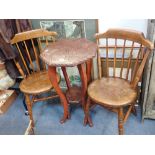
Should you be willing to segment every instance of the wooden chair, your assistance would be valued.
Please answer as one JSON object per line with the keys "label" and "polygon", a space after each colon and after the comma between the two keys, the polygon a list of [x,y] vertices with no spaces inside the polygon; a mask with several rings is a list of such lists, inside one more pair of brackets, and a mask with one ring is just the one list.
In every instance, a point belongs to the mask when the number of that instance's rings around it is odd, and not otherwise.
{"label": "wooden chair", "polygon": [[[16,34],[12,40],[11,39],[11,44],[14,45],[19,53],[19,57],[15,59],[14,60],[15,64],[17,67],[23,79],[19,86],[22,93],[23,92],[24,93],[29,114],[30,120],[29,127],[33,128],[34,127],[34,123],[32,111],[32,107],[34,102],[41,101],[48,99],[50,99],[59,96],[57,95],[53,95],[46,97],[38,98],[38,95],[51,91],[53,87],[48,77],[48,72],[47,72],[45,63],[40,60],[39,55],[42,51],[44,45],[44,48],[47,44],[48,46],[49,40],[52,41],[56,40],[53,38],[58,34],[55,32],[50,32],[46,30],[40,29],[35,29],[37,30],[28,31]],[[58,75],[58,81],[60,81],[60,77]]]}
{"label": "wooden chair", "polygon": [[[88,122],[91,127],[93,125],[91,119],[89,115],[90,103],[92,101],[98,104],[118,113],[118,124],[119,134],[123,134],[124,130],[123,131],[123,126],[132,110],[136,111],[134,107],[137,97],[137,93],[138,83],[140,81],[143,70],[148,57],[151,52],[153,48],[153,44],[149,41],[145,39],[143,33],[136,31],[125,29],[109,29],[104,33],[100,33],[96,34],[96,38],[98,46],[97,58],[98,62],[98,79],[92,82],[88,87],[88,96],[86,108],[86,112],[84,122],[85,126]],[[126,114],[124,108],[128,107]]]}

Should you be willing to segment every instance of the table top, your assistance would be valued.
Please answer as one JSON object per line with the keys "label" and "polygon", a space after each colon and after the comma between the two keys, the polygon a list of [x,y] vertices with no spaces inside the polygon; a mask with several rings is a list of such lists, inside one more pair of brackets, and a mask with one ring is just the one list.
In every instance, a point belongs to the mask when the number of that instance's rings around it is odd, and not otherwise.
{"label": "table top", "polygon": [[95,57],[97,49],[97,47],[96,43],[90,41],[84,38],[79,38],[81,39],[65,39],[57,41],[48,45],[41,54],[40,56],[43,61],[47,64],[51,66],[66,66],[70,67],[75,66],[79,64],[83,63],[89,59]]}

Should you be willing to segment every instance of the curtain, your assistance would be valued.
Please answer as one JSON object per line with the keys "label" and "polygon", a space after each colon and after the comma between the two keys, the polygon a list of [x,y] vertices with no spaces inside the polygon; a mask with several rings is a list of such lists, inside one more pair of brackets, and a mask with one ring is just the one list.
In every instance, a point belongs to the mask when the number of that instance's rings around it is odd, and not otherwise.
{"label": "curtain", "polygon": [[6,69],[9,75],[13,78],[15,78],[19,76],[18,70],[17,69],[13,61],[14,58],[18,56],[18,55],[15,49],[11,46],[10,41],[14,36],[17,33],[30,30],[32,29],[32,26],[30,20],[26,19],[0,19],[0,60],[4,61],[5,63]]}

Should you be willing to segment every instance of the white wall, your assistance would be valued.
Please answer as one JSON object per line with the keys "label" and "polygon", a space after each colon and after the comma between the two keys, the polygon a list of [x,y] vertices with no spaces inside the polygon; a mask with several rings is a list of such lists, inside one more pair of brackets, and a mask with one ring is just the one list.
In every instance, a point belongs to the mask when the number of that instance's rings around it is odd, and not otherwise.
{"label": "white wall", "polygon": [[145,19],[99,19],[99,32],[103,32],[110,28],[129,28],[143,32],[146,37],[147,31],[147,21],[149,20]]}

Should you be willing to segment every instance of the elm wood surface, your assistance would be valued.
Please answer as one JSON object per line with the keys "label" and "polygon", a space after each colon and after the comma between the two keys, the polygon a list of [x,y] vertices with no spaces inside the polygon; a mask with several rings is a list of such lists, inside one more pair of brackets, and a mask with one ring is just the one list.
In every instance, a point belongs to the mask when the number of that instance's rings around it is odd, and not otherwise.
{"label": "elm wood surface", "polygon": [[95,57],[97,48],[96,44],[84,38],[80,38],[80,39],[66,40],[62,40],[58,41],[53,44],[49,45],[45,48],[43,53],[40,55],[43,61],[50,66],[54,66],[63,67],[61,66],[69,67],[78,66],[76,65],[81,64],[94,57]]}
{"label": "elm wood surface", "polygon": [[[11,44],[15,46],[19,54],[19,59],[14,59],[15,64],[20,73],[23,78],[22,82],[21,82],[19,87],[20,87],[21,92],[23,92],[25,96],[30,119],[30,127],[33,128],[34,126],[34,122],[32,110],[33,103],[41,100],[43,100],[41,101],[54,98],[59,96],[57,95],[52,95],[48,97],[40,98],[36,98],[37,96],[38,95],[46,92],[51,90],[53,87],[49,79],[48,74],[45,63],[40,60],[39,56],[43,49],[42,42],[41,44],[41,40],[43,37],[46,41],[46,45],[48,45],[48,40],[49,38],[53,38],[58,34],[55,32],[50,32],[46,30],[40,29],[35,29],[37,30],[33,30],[20,33],[16,34],[12,40],[11,39]],[[56,74],[57,82],[59,82],[60,81],[60,77]]]}
{"label": "elm wood surface", "polygon": [[105,78],[103,77],[102,79],[93,81],[88,88],[88,94],[92,100],[93,100],[101,104],[105,104],[105,105],[118,107],[119,106],[124,106],[130,103],[135,101],[137,96],[137,91],[131,87],[130,83],[128,81],[118,78]]}
{"label": "elm wood surface", "polygon": [[[47,71],[43,71],[41,72],[37,72],[25,78],[20,84],[20,86],[19,86],[21,91],[28,94],[38,94],[44,92],[50,91],[53,87],[51,84],[50,80],[49,79],[48,73]],[[60,81],[60,76],[57,75],[57,81]]]}
{"label": "elm wood surface", "polygon": [[[64,110],[64,116],[61,122],[62,123],[66,121],[70,116],[68,108],[69,102],[74,100],[74,102],[81,101],[84,112],[85,110],[85,103],[87,87],[87,81],[88,83],[91,79],[91,71],[92,61],[91,59],[96,56],[97,45],[94,43],[84,38],[79,38],[81,39],[75,39],[71,40],[71,39],[60,40],[50,45],[50,44],[45,48],[43,52],[40,56],[44,62],[48,65],[49,74],[51,82],[57,93],[58,93],[63,104]],[[70,82],[65,68],[68,67],[73,67],[77,65],[81,79],[82,84],[81,89],[79,88],[73,87],[73,89],[70,85]],[[65,95],[61,90],[57,83],[56,78],[56,67],[61,67],[65,78],[68,90],[66,94],[66,97]],[[79,98],[78,94],[82,96]],[[86,65],[86,72],[85,69],[85,63]]]}
{"label": "elm wood surface", "polygon": [[[98,46],[97,54],[98,66],[98,79],[92,82],[88,87],[88,96],[89,96],[87,100],[85,116],[84,123],[93,126],[93,124],[89,114],[90,104],[91,101],[96,102],[96,104],[102,105],[104,107],[115,109],[118,115],[118,130],[120,135],[124,133],[123,127],[129,116],[131,111],[135,111],[134,107],[135,101],[137,97],[137,87],[142,75],[143,70],[148,57],[154,47],[152,43],[144,37],[143,33],[137,31],[126,29],[109,29],[104,33],[96,34],[96,38]],[[102,68],[101,58],[102,59],[101,55],[101,51],[105,53],[105,66],[106,67]],[[119,60],[120,66],[119,74],[116,74],[117,68],[116,64]],[[123,107],[129,106],[125,115]],[[109,56],[111,51],[113,52],[113,57]],[[122,56],[117,57],[118,51]],[[124,69],[126,69],[125,75],[123,76]],[[113,66],[109,63],[113,61]],[[128,55],[128,57],[125,57],[126,52]],[[112,69],[112,73],[110,73],[110,68]],[[105,72],[104,77],[103,76],[103,71]],[[131,69],[131,75],[129,74]],[[126,65],[125,63],[126,60]],[[133,63],[134,60],[134,65]]]}

